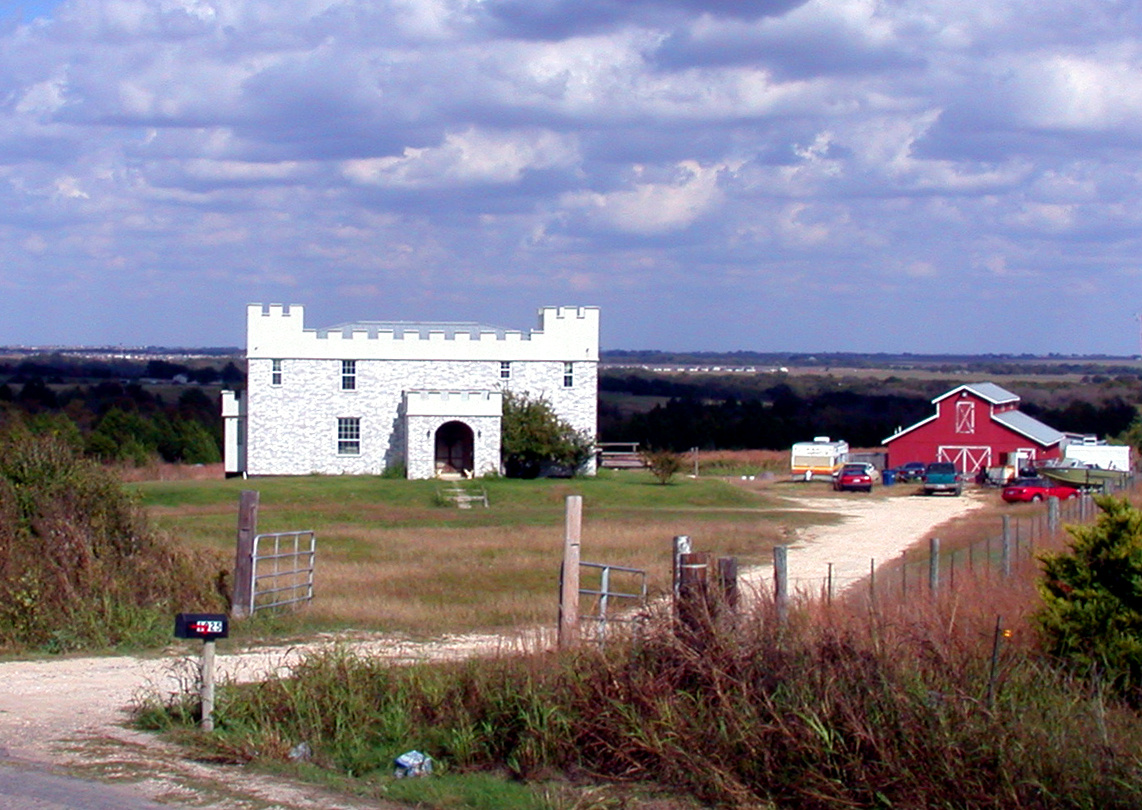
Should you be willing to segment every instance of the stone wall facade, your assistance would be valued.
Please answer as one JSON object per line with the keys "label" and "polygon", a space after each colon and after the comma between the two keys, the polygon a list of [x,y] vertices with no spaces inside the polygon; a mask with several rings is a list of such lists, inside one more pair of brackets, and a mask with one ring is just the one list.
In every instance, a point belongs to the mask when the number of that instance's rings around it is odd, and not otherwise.
{"label": "stone wall facade", "polygon": [[[417,325],[419,338],[395,330],[401,337],[369,324],[321,331],[304,329],[302,307],[266,308],[254,304],[249,310],[248,386],[241,406],[227,399],[227,435],[244,437],[244,446],[232,450],[227,440],[227,471],[251,475],[376,474],[402,464],[410,477],[430,477],[438,472],[433,433],[449,421],[459,421],[473,430],[476,474],[500,470],[500,397],[505,390],[547,400],[561,419],[594,439],[597,425],[598,310],[589,307],[540,310],[540,329],[529,333],[456,331],[456,325]],[[343,361],[352,361],[352,388],[346,388]]]}

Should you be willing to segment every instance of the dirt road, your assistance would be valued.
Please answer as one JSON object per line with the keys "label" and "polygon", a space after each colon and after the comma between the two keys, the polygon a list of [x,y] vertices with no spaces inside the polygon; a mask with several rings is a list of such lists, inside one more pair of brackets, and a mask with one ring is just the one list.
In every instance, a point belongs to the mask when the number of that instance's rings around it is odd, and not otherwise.
{"label": "dirt road", "polygon": [[[833,582],[837,592],[869,576],[871,562],[878,566],[893,560],[924,537],[933,527],[960,517],[984,505],[984,495],[970,490],[959,497],[943,496],[898,496],[886,499],[866,498],[857,493],[845,498],[797,498],[797,507],[819,512],[836,512],[844,517],[840,523],[800,530],[788,551],[790,589],[815,595],[820,593],[827,580],[831,563]],[[763,569],[760,574],[765,575],[769,569]]]}
{"label": "dirt road", "polygon": [[[175,694],[191,683],[201,645],[188,643],[156,658],[117,657],[60,659],[0,663],[0,762],[40,763],[130,784],[144,798],[222,810],[355,810],[367,806],[327,795],[318,790],[251,774],[239,766],[211,766],[186,760],[179,750],[147,735],[124,728],[127,706],[144,690]],[[870,560],[889,561],[918,540],[933,526],[955,518],[983,504],[972,492],[958,498],[891,497],[797,498],[796,507],[840,514],[843,518],[838,524],[799,531],[787,554],[793,587],[818,592],[832,562],[834,579],[840,588],[868,574]],[[348,640],[354,648],[400,660],[455,658],[506,646],[502,637],[464,636],[426,645],[391,639]],[[219,677],[247,681],[289,665],[308,650],[342,643],[335,639],[320,639],[311,644],[218,656]],[[765,568],[752,572],[756,582],[768,574]]]}

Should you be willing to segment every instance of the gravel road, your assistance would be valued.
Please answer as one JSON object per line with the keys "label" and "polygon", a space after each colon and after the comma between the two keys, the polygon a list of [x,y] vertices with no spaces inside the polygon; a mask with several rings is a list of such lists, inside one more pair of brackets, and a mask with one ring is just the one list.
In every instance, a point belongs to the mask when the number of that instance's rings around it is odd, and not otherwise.
{"label": "gravel road", "polygon": [[[310,788],[250,774],[239,766],[208,765],[186,760],[179,750],[147,735],[124,728],[127,706],[144,690],[175,693],[191,680],[200,645],[190,643],[155,658],[109,657],[0,662],[0,765],[9,776],[12,767],[47,766],[122,784],[142,799],[215,810],[353,810],[366,806]],[[960,497],[888,497],[796,498],[795,507],[840,514],[840,523],[800,530],[787,557],[793,587],[818,592],[832,562],[835,582],[842,588],[867,574],[871,560],[888,562],[934,527],[982,505],[982,499],[969,492]],[[465,635],[426,645],[390,639],[371,639],[353,646],[398,660],[454,658],[505,646],[502,638]],[[314,644],[217,656],[219,676],[247,682],[295,662],[306,650],[338,643],[321,639]],[[764,567],[750,572],[756,583],[771,573]]]}

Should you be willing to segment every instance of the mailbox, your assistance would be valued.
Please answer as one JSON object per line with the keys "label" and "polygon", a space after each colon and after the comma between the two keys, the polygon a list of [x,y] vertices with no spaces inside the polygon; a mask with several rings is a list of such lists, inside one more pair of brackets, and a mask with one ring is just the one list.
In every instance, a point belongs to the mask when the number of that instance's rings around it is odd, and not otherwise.
{"label": "mailbox", "polygon": [[226,638],[229,634],[229,620],[226,614],[181,613],[176,615],[174,634],[176,638],[189,639],[197,639],[205,641],[213,641],[219,638]]}

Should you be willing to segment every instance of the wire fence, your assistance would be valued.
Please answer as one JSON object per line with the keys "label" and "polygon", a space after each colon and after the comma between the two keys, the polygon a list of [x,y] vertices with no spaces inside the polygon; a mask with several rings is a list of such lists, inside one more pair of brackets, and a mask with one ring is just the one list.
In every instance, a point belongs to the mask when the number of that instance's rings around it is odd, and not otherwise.
{"label": "wire fence", "polygon": [[[827,573],[819,577],[796,577],[792,570],[786,583],[774,583],[778,593],[784,590],[800,599],[822,599],[829,602],[843,594],[857,593],[862,588],[873,598],[899,597],[905,600],[916,595],[951,591],[963,584],[1011,576],[1023,567],[1038,564],[1037,557],[1042,551],[1060,546],[1067,525],[1093,524],[1100,512],[1092,494],[1088,492],[1067,500],[1051,498],[1040,507],[1017,515],[1004,515],[997,519],[995,527],[969,543],[942,544],[939,538],[933,538],[926,545],[909,549],[894,560],[870,559],[863,573],[840,575],[829,562]],[[1104,491],[1114,494],[1136,493],[1140,483],[1132,476],[1121,485]],[[778,577],[783,566],[775,565]]]}

